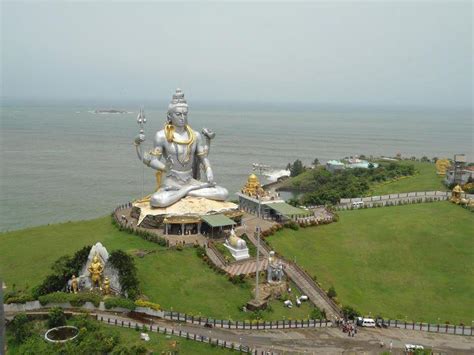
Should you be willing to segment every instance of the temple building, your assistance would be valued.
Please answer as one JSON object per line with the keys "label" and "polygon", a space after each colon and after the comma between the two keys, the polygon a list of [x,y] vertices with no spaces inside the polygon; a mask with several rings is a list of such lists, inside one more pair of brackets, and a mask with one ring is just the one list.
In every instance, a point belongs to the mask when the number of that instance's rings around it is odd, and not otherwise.
{"label": "temple building", "polygon": [[279,222],[284,222],[290,220],[296,220],[297,218],[311,215],[311,212],[288,204],[281,198],[277,192],[266,191],[261,185],[257,176],[253,174],[250,174],[246,183],[240,192],[236,193],[239,199],[239,208],[243,211],[260,217],[263,219],[275,220]]}

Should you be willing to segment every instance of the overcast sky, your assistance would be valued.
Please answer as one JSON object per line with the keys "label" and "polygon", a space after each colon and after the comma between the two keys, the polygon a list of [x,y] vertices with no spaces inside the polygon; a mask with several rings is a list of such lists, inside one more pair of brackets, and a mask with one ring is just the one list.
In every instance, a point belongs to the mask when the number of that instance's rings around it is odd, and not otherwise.
{"label": "overcast sky", "polygon": [[297,3],[290,2],[226,3],[195,2],[189,3],[85,2],[63,3],[2,3],[2,97],[7,98],[65,99],[168,100],[175,87],[182,87],[189,100],[225,102],[304,102],[315,103],[438,107],[442,106],[466,108],[472,105],[472,5],[470,1],[460,2],[446,0],[441,2],[362,2],[358,1]]}

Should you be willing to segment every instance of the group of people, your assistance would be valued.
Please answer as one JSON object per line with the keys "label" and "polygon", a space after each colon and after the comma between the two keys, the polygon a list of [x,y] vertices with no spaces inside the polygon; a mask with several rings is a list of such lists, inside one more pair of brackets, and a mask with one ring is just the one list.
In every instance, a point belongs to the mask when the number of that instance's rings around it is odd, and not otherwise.
{"label": "group of people", "polygon": [[343,333],[347,333],[349,337],[355,337],[355,334],[357,334],[357,325],[354,323],[348,320],[342,319],[336,319],[336,323],[338,327],[342,330]]}

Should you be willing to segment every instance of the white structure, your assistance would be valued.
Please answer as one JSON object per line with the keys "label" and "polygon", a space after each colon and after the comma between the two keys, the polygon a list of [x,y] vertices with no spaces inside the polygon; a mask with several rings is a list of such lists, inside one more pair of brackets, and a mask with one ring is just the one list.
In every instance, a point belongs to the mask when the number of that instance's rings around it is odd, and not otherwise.
{"label": "white structure", "polygon": [[270,283],[278,283],[282,281],[283,275],[283,265],[281,261],[277,259],[277,258],[274,251],[270,251],[268,259],[267,274],[267,282]]}
{"label": "white structure", "polygon": [[232,228],[230,236],[223,245],[230,251],[232,255],[237,261],[249,258],[250,257],[248,248],[246,245],[246,241],[241,238],[237,237],[236,233],[235,232]]}

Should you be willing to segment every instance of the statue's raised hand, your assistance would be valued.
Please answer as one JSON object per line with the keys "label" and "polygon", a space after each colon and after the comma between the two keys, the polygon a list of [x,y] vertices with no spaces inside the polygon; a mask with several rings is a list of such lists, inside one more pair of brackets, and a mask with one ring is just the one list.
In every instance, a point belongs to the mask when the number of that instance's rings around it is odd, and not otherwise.
{"label": "statue's raised hand", "polygon": [[145,135],[143,133],[139,133],[141,134],[137,135],[134,141],[135,145],[139,145],[143,142],[145,141]]}

